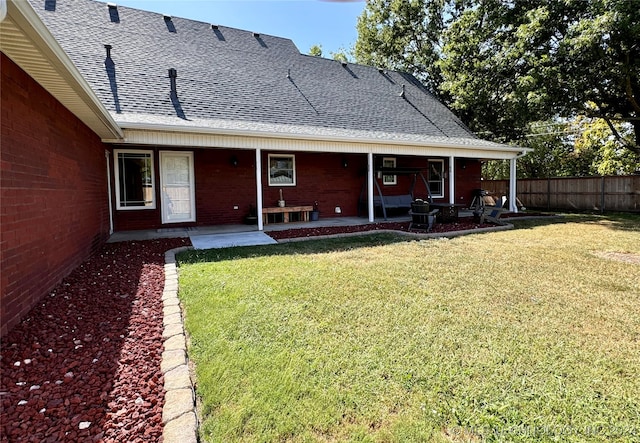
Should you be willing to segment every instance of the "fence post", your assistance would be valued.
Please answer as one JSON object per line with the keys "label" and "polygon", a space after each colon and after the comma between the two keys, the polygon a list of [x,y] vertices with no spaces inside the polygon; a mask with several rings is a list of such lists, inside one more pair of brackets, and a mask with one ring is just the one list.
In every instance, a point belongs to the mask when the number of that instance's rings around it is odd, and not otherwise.
{"label": "fence post", "polygon": [[550,194],[551,188],[550,181],[550,177],[548,177],[547,182],[547,211],[550,211]]}
{"label": "fence post", "polygon": [[601,214],[604,213],[605,207],[605,178],[604,174],[601,178]]}

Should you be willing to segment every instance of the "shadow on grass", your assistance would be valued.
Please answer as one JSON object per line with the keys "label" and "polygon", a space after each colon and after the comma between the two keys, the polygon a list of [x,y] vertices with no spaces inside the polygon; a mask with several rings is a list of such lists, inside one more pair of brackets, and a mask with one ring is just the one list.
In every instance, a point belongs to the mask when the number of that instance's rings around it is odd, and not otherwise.
{"label": "shadow on grass", "polygon": [[601,218],[610,221],[610,228],[618,230],[634,232],[640,232],[640,214],[628,213],[617,213],[613,214],[609,214]]}
{"label": "shadow on grass", "polygon": [[590,213],[566,213],[556,217],[518,220],[516,217],[508,221],[514,225],[516,229],[529,229],[554,224],[582,223],[585,224],[602,224],[610,229],[631,232],[640,232],[640,214],[628,213],[612,213],[603,215]]}
{"label": "shadow on grass", "polygon": [[[209,262],[214,262],[264,256],[317,254],[324,253],[345,251],[362,248],[382,246],[397,243],[425,240],[425,238],[408,236],[404,233],[382,233],[371,231],[371,233],[337,238],[308,239],[274,245],[249,246],[203,250],[189,250],[177,255],[177,262],[187,264]],[[556,217],[543,217],[532,219],[523,219],[513,218],[508,221],[514,225],[516,230],[533,229],[547,225],[576,223],[580,224],[595,223],[606,223],[608,228],[626,231],[640,231],[640,215],[626,213],[601,215],[583,214],[566,214]]]}

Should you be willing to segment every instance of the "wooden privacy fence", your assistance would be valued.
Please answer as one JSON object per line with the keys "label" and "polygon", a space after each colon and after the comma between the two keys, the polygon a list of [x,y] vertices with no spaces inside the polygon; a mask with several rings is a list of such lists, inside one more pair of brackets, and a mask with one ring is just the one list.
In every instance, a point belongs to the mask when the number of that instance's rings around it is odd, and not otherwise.
{"label": "wooden privacy fence", "polygon": [[[561,210],[640,212],[640,175],[626,176],[571,177],[565,178],[531,179],[517,179],[517,196],[524,206],[532,209]],[[483,180],[481,188],[497,195],[508,195],[509,180]]]}

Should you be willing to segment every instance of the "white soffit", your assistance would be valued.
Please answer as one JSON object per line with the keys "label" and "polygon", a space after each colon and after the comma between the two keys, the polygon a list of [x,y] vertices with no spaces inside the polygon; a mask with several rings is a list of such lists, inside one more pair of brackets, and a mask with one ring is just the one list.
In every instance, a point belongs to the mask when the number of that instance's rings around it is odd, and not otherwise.
{"label": "white soffit", "polygon": [[6,16],[0,23],[0,50],[66,107],[102,139],[121,139],[123,134],[119,127],[95,95],[88,84],[56,41],[28,2],[19,0],[0,0],[0,10],[6,7]]}
{"label": "white soffit", "polygon": [[397,155],[403,155],[474,158],[481,159],[509,159],[518,157],[530,149],[489,143],[485,146],[479,146],[484,143],[480,139],[478,145],[466,145],[451,143],[414,143],[403,141],[360,140],[322,139],[291,135],[285,136],[280,135],[224,134],[204,133],[193,131],[152,130],[137,128],[124,128],[124,144],[137,145],[163,146],[222,149],[258,149],[272,151],[325,152]]}

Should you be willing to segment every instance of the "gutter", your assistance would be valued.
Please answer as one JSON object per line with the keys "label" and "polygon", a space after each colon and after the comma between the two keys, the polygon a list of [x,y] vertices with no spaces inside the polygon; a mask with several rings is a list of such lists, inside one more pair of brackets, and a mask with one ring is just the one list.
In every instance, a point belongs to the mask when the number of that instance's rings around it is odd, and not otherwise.
{"label": "gutter", "polygon": [[292,133],[281,133],[255,130],[227,129],[161,124],[120,122],[120,126],[124,129],[177,133],[184,133],[242,137],[257,137],[279,139],[292,139],[314,141],[339,142],[352,143],[387,144],[403,146],[428,147],[437,148],[474,149],[518,153],[518,158],[534,149],[495,144],[488,145],[480,144],[460,144],[443,141],[423,142],[408,140],[401,140],[377,138],[358,138],[336,135],[323,135]]}

